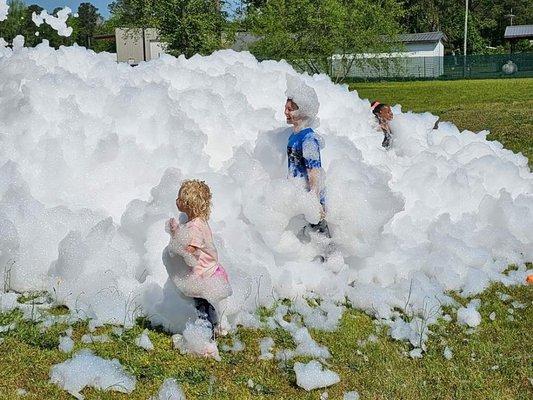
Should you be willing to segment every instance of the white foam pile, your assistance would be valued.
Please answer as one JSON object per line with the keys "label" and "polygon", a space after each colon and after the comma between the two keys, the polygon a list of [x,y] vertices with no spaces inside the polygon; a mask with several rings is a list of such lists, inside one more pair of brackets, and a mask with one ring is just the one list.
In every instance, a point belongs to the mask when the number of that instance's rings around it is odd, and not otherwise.
{"label": "white foam pile", "polygon": [[38,28],[44,23],[48,24],[51,28],[55,30],[60,36],[69,37],[73,31],[73,27],[68,27],[66,23],[68,18],[72,11],[69,7],[65,7],[57,12],[57,16],[51,15],[45,10],[43,10],[38,14],[35,12],[32,13],[32,20]]}
{"label": "white foam pile", "polygon": [[148,400],[186,400],[185,395],[175,379],[171,379],[169,378],[164,381],[157,395],[158,396],[153,396]]}
{"label": "white foam pile", "polygon": [[129,394],[134,390],[136,383],[136,378],[125,373],[119,361],[115,359],[111,360],[106,360],[92,354],[91,350],[81,350],[70,359],[62,363],[54,365],[50,371],[50,376],[51,382],[56,384],[71,394],[78,399],[84,399],[80,392],[87,386],[106,391],[116,391]]}
{"label": "white foam pile", "polygon": [[[187,178],[205,179],[213,191],[212,228],[222,264],[228,271],[234,293],[220,310],[231,325],[261,326],[254,312],[259,306],[269,307],[279,298],[297,299],[303,296],[327,300],[315,308],[298,302],[304,323],[331,330],[338,324],[344,299],[378,318],[398,322],[400,335],[419,346],[427,332],[417,332],[417,317],[427,326],[442,315],[441,306],[454,303],[444,292],[453,289],[469,296],[482,291],[492,280],[514,285],[525,280],[525,262],[533,259],[533,178],[525,157],[502,148],[498,142],[486,141],[486,133],[460,132],[453,124],[443,123],[434,131],[435,115],[405,113],[395,107],[393,149],[385,152],[367,101],[323,76],[300,76],[286,62],[258,62],[249,54],[222,50],[208,57],[176,58],[168,56],[135,68],[116,63],[110,54],[96,54],[79,47],[63,47],[56,51],[43,43],[35,48],[0,49],[0,265],[14,264],[8,277],[0,268],[0,279],[18,291],[47,290],[80,316],[102,323],[131,326],[136,316],[144,314],[173,332],[182,332],[187,321],[196,315],[192,300],[179,293],[166,274],[179,260],[168,251],[165,221],[176,214],[175,199],[180,182]],[[288,75],[297,77],[316,90],[319,106],[320,133],[326,143],[322,156],[326,176],[328,219],[338,251],[324,264],[312,260],[320,250],[316,242],[302,243],[296,236],[307,221],[317,222],[319,209],[313,196],[286,179],[286,145],[289,134],[283,114]],[[511,262],[519,267],[508,275],[502,273]],[[411,318],[405,321],[397,309],[405,310]]]}
{"label": "white foam pile", "polygon": [[325,369],[318,361],[314,360],[306,364],[298,362],[294,363],[294,369],[296,376],[296,381],[297,385],[308,391],[320,388],[328,387],[341,381],[337,373],[327,369]]}
{"label": "white foam pile", "polygon": [[9,5],[7,4],[7,0],[0,0],[0,21],[3,21],[7,19],[7,17],[9,9]]}

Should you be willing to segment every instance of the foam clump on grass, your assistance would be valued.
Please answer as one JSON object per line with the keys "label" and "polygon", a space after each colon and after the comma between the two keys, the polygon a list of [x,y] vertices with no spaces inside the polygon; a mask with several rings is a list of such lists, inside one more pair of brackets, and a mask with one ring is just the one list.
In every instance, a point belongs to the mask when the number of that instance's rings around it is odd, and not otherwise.
{"label": "foam clump on grass", "polygon": [[70,353],[73,349],[75,344],[71,337],[67,336],[61,336],[59,340],[59,344],[58,346],[59,350],[66,353]]}
{"label": "foam clump on grass", "polygon": [[111,339],[108,334],[98,335],[88,334],[84,334],[81,338],[81,342],[85,344],[96,343],[106,343],[111,341]]}
{"label": "foam clump on grass", "polygon": [[356,391],[350,391],[352,392],[348,392],[344,393],[343,398],[343,400],[359,400],[360,398],[359,393]]}
{"label": "foam clump on grass", "polygon": [[[98,54],[73,45],[56,50],[43,43],[34,48],[0,48],[0,220],[0,265],[13,260],[13,270],[0,270],[0,280],[17,292],[46,290],[79,317],[130,328],[142,314],[173,333],[181,332],[196,313],[192,299],[182,295],[169,277],[188,268],[180,256],[167,247],[170,239],[164,228],[169,217],[178,216],[174,201],[181,181],[190,178],[205,179],[213,191],[213,208],[210,221],[221,264],[227,269],[234,294],[216,306],[233,329],[238,325],[261,327],[261,321],[253,314],[258,307],[272,307],[281,298],[298,299],[295,310],[306,326],[333,331],[338,325],[345,302],[395,326],[398,336],[419,346],[427,337],[427,327],[438,320],[444,306],[455,305],[448,290],[472,297],[496,280],[507,285],[523,283],[527,272],[526,262],[533,260],[533,178],[526,158],[503,148],[498,142],[486,140],[487,132],[475,134],[444,123],[434,131],[435,116],[394,110],[392,150],[384,151],[368,101],[322,75],[312,77],[299,74],[285,62],[258,62],[251,54],[220,50],[207,57],[163,57],[135,68],[119,63],[108,54]],[[318,240],[302,241],[299,233],[307,223],[318,223],[320,208],[313,194],[286,178],[286,146],[290,132],[282,115],[289,83],[315,93],[319,111],[314,121],[325,144],[322,154],[327,188],[327,218],[335,243],[335,254],[324,264],[312,260],[323,250]],[[317,111],[314,95],[300,101],[310,113]],[[267,321],[292,330],[300,327],[272,318]],[[299,301],[304,297],[324,300],[312,306]],[[516,271],[507,271],[508,264],[516,264]]]}
{"label": "foam clump on grass", "polygon": [[453,353],[451,349],[447,346],[446,346],[443,351],[443,355],[446,360],[451,360],[453,357]]}
{"label": "foam clump on grass", "polygon": [[185,395],[175,379],[168,378],[164,381],[157,395],[152,397],[148,400],[186,400]]}
{"label": "foam clump on grass", "polygon": [[319,388],[322,388],[330,386],[340,382],[339,376],[334,372],[323,368],[321,364],[318,361],[314,360],[306,364],[298,362],[294,363],[294,370],[296,374],[296,381],[297,385],[308,391]]}
{"label": "foam clump on grass", "polygon": [[84,397],[80,392],[86,387],[92,387],[100,390],[109,391],[116,391],[128,394],[135,390],[136,378],[125,373],[119,361],[115,359],[111,360],[107,360],[94,355],[91,351],[85,349],[77,353],[70,359],[62,363],[54,365],[50,371],[50,378],[51,382],[59,386],[78,399],[83,399]]}
{"label": "foam clump on grass", "polygon": [[462,307],[457,310],[457,321],[461,324],[466,325],[472,328],[477,327],[481,322],[481,316],[477,309],[479,306],[479,302],[471,301],[466,307]]}
{"label": "foam clump on grass", "polygon": [[186,327],[182,335],[176,335],[173,337],[174,347],[180,350],[181,354],[192,354],[204,356],[208,353],[212,353],[217,361],[221,360],[220,356],[218,355],[217,344],[212,338],[212,333],[211,328],[208,322],[197,318],[193,323],[187,323]]}
{"label": "foam clump on grass", "polygon": [[0,293],[0,312],[4,313],[9,312],[18,307],[18,299],[20,295],[16,293],[10,292],[8,293]]}
{"label": "foam clump on grass", "polygon": [[135,343],[137,346],[142,348],[148,351],[150,351],[154,350],[154,346],[150,339],[148,335],[148,331],[144,330],[142,334],[138,337],[135,339]]}

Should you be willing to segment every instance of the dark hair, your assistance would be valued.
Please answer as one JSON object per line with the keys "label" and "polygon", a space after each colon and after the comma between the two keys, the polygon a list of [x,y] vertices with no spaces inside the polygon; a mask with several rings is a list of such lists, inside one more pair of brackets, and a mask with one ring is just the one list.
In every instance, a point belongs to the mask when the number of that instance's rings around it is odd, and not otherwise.
{"label": "dark hair", "polygon": [[380,102],[376,100],[371,103],[371,106],[373,114],[377,116],[383,108],[387,106],[388,105],[384,103],[380,103]]}
{"label": "dark hair", "polygon": [[299,108],[298,104],[291,98],[290,97],[286,99],[288,100],[286,101],[290,101],[295,107],[297,111]]}

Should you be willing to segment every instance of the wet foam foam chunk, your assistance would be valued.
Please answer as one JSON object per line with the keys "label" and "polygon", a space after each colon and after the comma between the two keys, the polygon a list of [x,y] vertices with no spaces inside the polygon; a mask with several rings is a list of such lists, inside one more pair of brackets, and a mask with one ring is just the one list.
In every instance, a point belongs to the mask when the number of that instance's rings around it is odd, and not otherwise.
{"label": "wet foam foam chunk", "polygon": [[135,344],[140,347],[146,349],[144,350],[150,351],[154,350],[154,346],[149,337],[148,336],[148,332],[146,329],[139,337],[135,339]]}
{"label": "wet foam foam chunk", "polygon": [[340,382],[339,375],[332,371],[323,368],[321,364],[315,360],[305,364],[296,362],[294,366],[294,370],[296,374],[297,385],[308,391],[319,388],[327,387]]}
{"label": "wet foam foam chunk", "polygon": [[50,371],[50,379],[52,383],[56,384],[71,394],[79,400],[85,397],[79,392],[87,386],[106,391],[116,391],[129,394],[134,390],[136,383],[135,377],[131,376],[124,372],[123,368],[117,359],[107,360],[94,355],[90,350],[81,350],[70,359],[62,363],[54,365]]}
{"label": "wet foam foam chunk", "polygon": [[8,3],[7,5],[7,0],[0,0],[0,21],[3,21],[7,19],[7,18],[9,7]]}
{"label": "wet foam foam chunk", "polygon": [[350,391],[352,392],[348,392],[344,393],[343,398],[343,400],[359,400],[360,398],[359,393],[356,391]]}
{"label": "wet foam foam chunk", "polygon": [[51,15],[45,10],[43,10],[38,14],[34,12],[32,14],[32,20],[36,26],[40,27],[44,23],[48,24],[51,28],[55,30],[61,36],[69,37],[73,33],[73,28],[66,25],[66,21],[71,13],[71,9],[69,7],[65,7],[57,12],[57,16]]}
{"label": "wet foam foam chunk", "polygon": [[185,395],[175,379],[168,378],[164,381],[157,395],[158,396],[153,396],[148,400],[186,400]]}
{"label": "wet foam foam chunk", "polygon": [[465,307],[461,307],[457,312],[457,321],[461,324],[467,325],[473,328],[477,326],[481,323],[481,314],[477,311],[478,303],[472,301]]}

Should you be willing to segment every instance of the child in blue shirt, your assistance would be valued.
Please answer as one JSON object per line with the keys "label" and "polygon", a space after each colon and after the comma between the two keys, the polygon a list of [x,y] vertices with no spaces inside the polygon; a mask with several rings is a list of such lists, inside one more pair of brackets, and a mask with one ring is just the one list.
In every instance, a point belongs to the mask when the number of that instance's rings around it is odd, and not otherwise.
{"label": "child in blue shirt", "polygon": [[[287,123],[293,126],[293,132],[289,138],[287,147],[288,161],[288,173],[291,177],[303,179],[308,190],[315,193],[322,207],[320,222],[317,224],[309,224],[311,229],[327,236],[331,237],[327,223],[325,219],[325,197],[324,172],[322,166],[320,151],[322,146],[321,139],[309,125],[316,116],[318,109],[318,100],[313,89],[304,84],[300,84],[296,91],[295,89],[296,96],[292,96],[288,89],[288,98],[285,105],[285,114]],[[297,95],[304,96],[301,101],[304,105],[303,110],[293,97],[300,97]]]}

